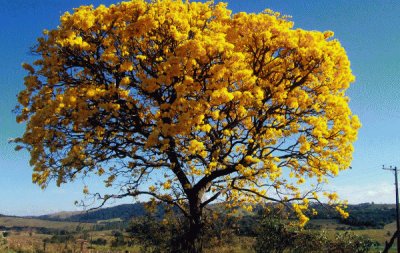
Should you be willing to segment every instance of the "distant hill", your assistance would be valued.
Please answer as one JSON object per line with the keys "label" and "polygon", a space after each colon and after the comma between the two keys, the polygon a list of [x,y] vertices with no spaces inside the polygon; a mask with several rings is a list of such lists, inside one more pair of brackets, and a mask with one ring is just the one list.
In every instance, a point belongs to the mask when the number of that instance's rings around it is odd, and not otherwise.
{"label": "distant hill", "polygon": [[[382,227],[396,220],[395,204],[384,204],[362,203],[364,204],[349,205],[347,209],[350,215],[348,219],[342,219],[335,210],[324,205],[316,204],[312,205],[319,213],[315,216],[309,215],[311,219],[324,219],[337,220],[339,224],[346,225],[357,228],[384,228]],[[127,221],[133,218],[146,215],[145,203],[136,203],[134,204],[125,204],[112,207],[98,209],[87,212],[62,212],[34,217],[38,219],[54,221],[83,222],[84,223],[95,223],[103,221]],[[258,213],[262,213],[259,207],[255,209],[253,214],[245,212],[241,213],[245,216],[252,216]],[[164,210],[162,206],[159,206],[156,216],[160,218],[163,216]],[[212,207],[214,208],[218,208],[218,203]]]}
{"label": "distant hill", "polygon": [[72,216],[79,215],[85,212],[83,211],[60,211],[62,212],[57,212],[55,213],[38,216],[35,216],[35,218],[40,218],[48,220],[54,219],[55,220],[64,220],[69,218]]}
{"label": "distant hill", "polygon": [[[87,211],[77,212],[62,212],[51,214],[39,216],[35,217],[37,218],[45,220],[59,221],[82,222],[86,222],[95,223],[99,221],[110,220],[120,220],[124,221],[129,220],[134,217],[144,216],[147,212],[144,206],[144,203],[137,203],[133,204],[125,204],[112,207],[104,208],[99,209],[86,212]],[[160,207],[155,216],[162,216],[163,211]]]}

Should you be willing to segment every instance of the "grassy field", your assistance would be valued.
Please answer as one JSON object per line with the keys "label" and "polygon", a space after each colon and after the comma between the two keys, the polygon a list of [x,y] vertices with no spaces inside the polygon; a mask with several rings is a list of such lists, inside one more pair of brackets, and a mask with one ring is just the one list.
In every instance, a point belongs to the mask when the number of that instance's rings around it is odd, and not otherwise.
{"label": "grassy field", "polygon": [[[127,246],[119,247],[115,247],[110,250],[110,246],[92,245],[88,240],[78,239],[61,243],[45,243],[44,239],[52,237],[50,235],[46,235],[34,233],[22,232],[12,232],[7,238],[7,244],[0,245],[0,253],[29,252],[55,252],[123,252],[128,251],[131,253],[140,253],[140,247],[136,246],[126,247]],[[110,235],[111,231],[106,231],[101,233],[103,234],[98,233],[90,237],[94,239],[99,236],[102,238],[106,238],[109,242],[112,238]]]}
{"label": "grassy field", "polygon": [[[131,253],[140,253],[140,246],[125,247],[127,246],[110,248],[110,243],[113,239],[112,230],[104,231],[89,231],[93,225],[89,223],[67,222],[60,222],[26,218],[8,217],[0,217],[0,225],[8,227],[24,227],[37,228],[42,227],[52,229],[66,230],[75,231],[78,226],[87,231],[86,238],[91,238],[84,240],[78,238],[83,238],[83,232],[75,235],[75,240],[64,243],[44,243],[45,239],[49,239],[52,235],[39,234],[28,229],[21,231],[11,231],[7,239],[7,244],[0,245],[0,252],[5,252],[9,253],[16,252],[39,252],[45,250],[48,252],[78,252],[82,249],[90,249],[94,252],[125,252],[126,249]],[[230,243],[222,243],[214,248],[205,250],[206,253],[253,253],[252,245],[255,239],[246,237],[234,237]],[[394,232],[396,224],[392,223],[387,225],[382,229],[374,229],[352,230],[353,234],[364,235],[380,243],[381,247],[375,249],[370,252],[378,252],[383,249],[383,244],[390,239]],[[338,232],[344,232],[340,229],[350,228],[349,226],[338,223],[336,220],[324,220],[311,220],[310,224],[319,227],[313,231],[325,230],[329,236],[333,236]],[[98,238],[107,239],[107,245],[105,246],[90,244],[90,240],[94,240]],[[396,252],[395,247],[389,252]]]}
{"label": "grassy field", "polygon": [[53,229],[60,229],[73,230],[75,229],[79,226],[83,228],[90,228],[94,225],[89,223],[69,222],[64,222],[52,221],[37,219],[28,218],[12,217],[0,217],[0,225],[7,227],[24,227],[37,228],[41,227]]}
{"label": "grassy field", "polygon": [[[50,243],[44,244],[43,239],[48,238],[48,235],[21,233],[14,233],[7,238],[7,245],[0,246],[0,253],[29,252],[55,252],[120,252],[141,253],[141,248],[137,245],[129,247],[124,246],[120,247],[113,247],[111,248],[109,244],[105,246],[92,245],[79,239],[72,242],[64,243]],[[218,245],[214,248],[205,250],[205,253],[254,253],[252,246],[254,239],[252,238],[235,238],[234,243]],[[111,237],[109,234],[105,233],[102,237],[110,241]],[[371,250],[371,252],[378,252],[384,248],[382,247]],[[396,252],[395,247],[389,252]],[[92,238],[95,238],[94,234]]]}
{"label": "grassy field", "polygon": [[[35,234],[31,234],[24,232],[26,233],[12,233],[7,239],[7,245],[0,246],[0,253],[33,252],[59,252],[105,252],[109,253],[114,252],[121,252],[138,253],[142,252],[140,246],[136,245],[129,247],[124,246],[120,247],[115,247],[94,245],[87,243],[82,243],[79,239],[73,242],[63,243],[52,243],[44,244],[42,239],[48,238],[48,235]],[[227,245],[220,245],[212,249],[206,249],[204,253],[255,253],[252,248],[253,238],[238,238],[240,237],[234,239],[232,244]],[[111,240],[110,231],[102,231],[101,233],[97,232],[93,233],[93,239],[99,236],[105,238],[109,241]]]}
{"label": "grassy field", "polygon": [[[370,229],[350,230],[354,233],[358,235],[364,235],[378,242],[384,246],[385,241],[391,240],[390,239],[396,229],[396,223],[394,222],[389,224],[388,224],[382,229]],[[310,222],[311,224],[320,226],[320,229],[316,230],[323,230],[327,231],[329,235],[333,236],[337,232],[339,232],[345,229],[350,229],[351,227],[347,225],[341,224],[336,220],[330,219],[323,219],[319,220],[311,220]]]}

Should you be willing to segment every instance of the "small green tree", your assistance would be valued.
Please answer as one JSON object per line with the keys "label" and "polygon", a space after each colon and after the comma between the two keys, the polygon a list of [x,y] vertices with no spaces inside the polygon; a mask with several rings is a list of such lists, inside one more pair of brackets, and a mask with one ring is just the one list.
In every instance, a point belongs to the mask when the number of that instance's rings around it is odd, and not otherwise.
{"label": "small green tree", "polygon": [[181,244],[185,229],[189,225],[180,221],[178,217],[170,213],[167,213],[163,220],[157,219],[151,215],[147,215],[143,217],[139,217],[132,219],[126,231],[133,242],[138,243],[141,247],[142,252],[156,253],[167,252],[180,252],[182,246]]}
{"label": "small green tree", "polygon": [[111,242],[111,246],[113,247],[124,246],[126,244],[123,233],[119,231],[112,231],[112,236],[114,237],[112,241]]}
{"label": "small green tree", "polygon": [[6,245],[7,244],[6,233],[0,233],[0,246]]}
{"label": "small green tree", "polygon": [[282,253],[286,250],[292,247],[293,241],[294,236],[295,238],[296,232],[293,226],[286,225],[283,220],[274,216],[272,217],[268,217],[263,220],[261,224],[254,248],[257,253],[265,252],[278,253]]}
{"label": "small green tree", "polygon": [[91,240],[90,243],[96,245],[105,245],[107,244],[107,240],[103,238],[98,238]]}

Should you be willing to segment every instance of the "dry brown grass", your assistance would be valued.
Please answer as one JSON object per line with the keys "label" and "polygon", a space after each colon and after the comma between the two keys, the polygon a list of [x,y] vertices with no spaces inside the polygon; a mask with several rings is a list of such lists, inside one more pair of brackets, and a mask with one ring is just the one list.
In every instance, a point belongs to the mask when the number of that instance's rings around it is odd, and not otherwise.
{"label": "dry brown grass", "polygon": [[[43,239],[52,237],[50,235],[46,235],[26,232],[18,232],[12,231],[7,238],[7,245],[0,246],[0,253],[12,253],[16,252],[31,253],[43,252],[50,253],[60,253],[64,252],[85,253],[115,253],[119,252],[140,253],[140,249],[138,246],[128,247],[121,247],[111,248],[108,244],[107,246],[91,245],[86,241],[79,239],[73,241],[69,241],[65,243],[48,243],[44,244]],[[113,238],[108,234],[104,233],[104,237],[109,241]],[[96,233],[96,235],[92,235],[92,239],[102,237],[98,235],[101,233]]]}

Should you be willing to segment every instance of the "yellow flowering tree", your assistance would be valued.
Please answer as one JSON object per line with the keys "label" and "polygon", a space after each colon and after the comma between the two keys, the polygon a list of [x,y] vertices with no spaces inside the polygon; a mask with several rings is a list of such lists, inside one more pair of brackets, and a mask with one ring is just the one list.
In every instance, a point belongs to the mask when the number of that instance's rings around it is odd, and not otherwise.
{"label": "yellow flowering tree", "polygon": [[[20,92],[17,121],[27,123],[24,135],[16,140],[19,144],[18,149],[25,148],[30,152],[33,169],[33,181],[44,188],[54,179],[58,186],[81,176],[96,174],[104,180],[105,185],[117,191],[98,198],[105,200],[143,194],[178,207],[189,220],[190,226],[186,240],[187,252],[200,252],[204,207],[215,201],[224,200],[231,205],[242,205],[251,209],[251,203],[266,200],[284,203],[294,202],[292,206],[303,225],[308,220],[304,213],[307,208],[309,199],[318,199],[318,193],[314,191],[303,192],[303,186],[320,183],[349,167],[355,139],[360,123],[350,110],[345,92],[354,79],[346,53],[331,32],[307,31],[293,28],[293,23],[278,14],[268,10],[258,14],[237,13],[233,15],[224,3],[165,0],[154,1],[134,0],[105,7],[82,6],[62,15],[57,29],[44,32],[33,51],[39,58],[31,65],[22,65],[29,72],[25,79],[25,89]],[[325,194],[334,203],[338,197],[334,194]],[[90,189],[85,187],[84,192],[90,194]]]}

